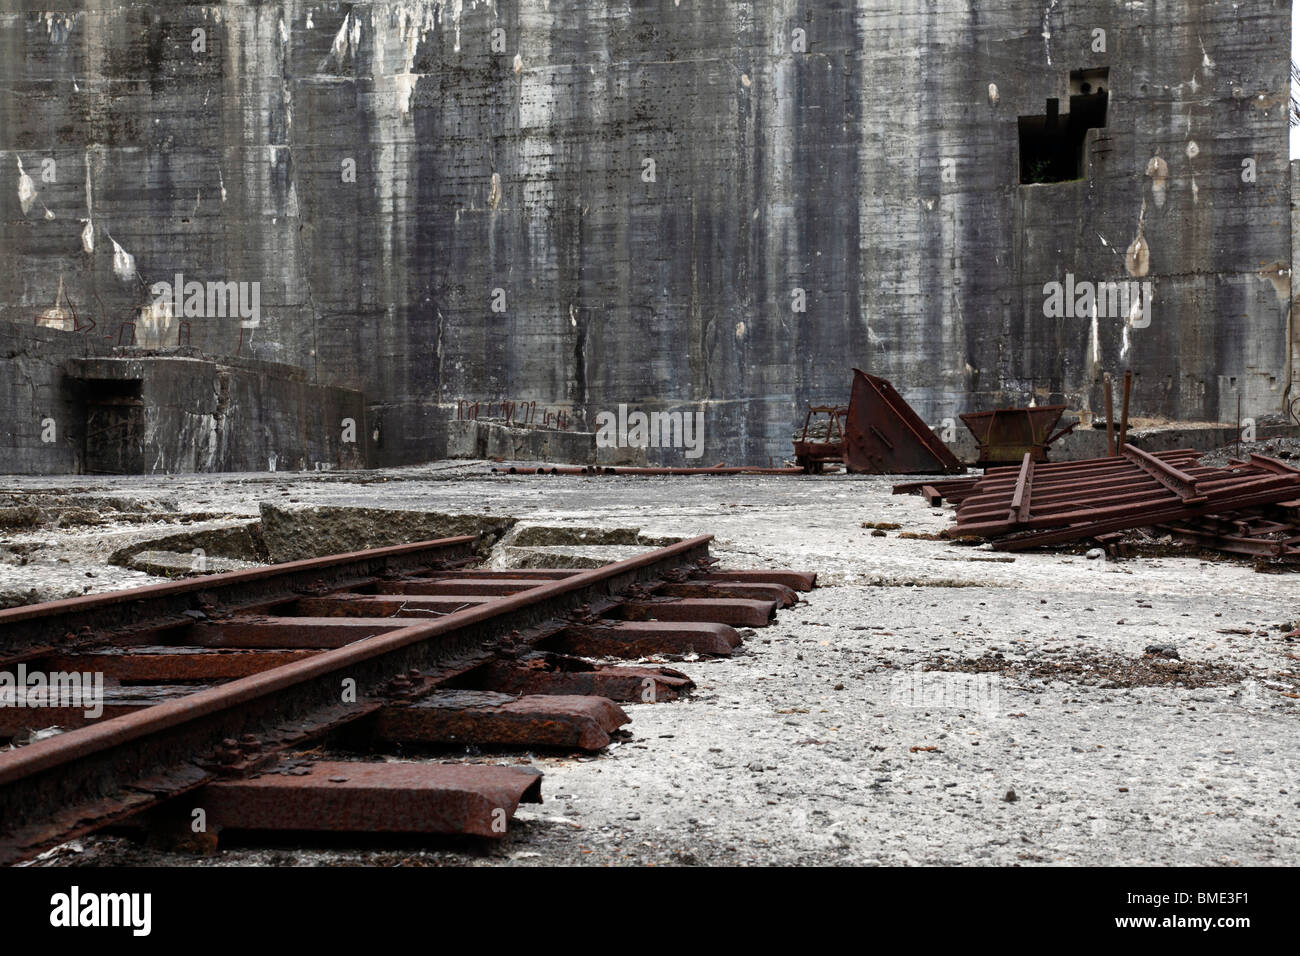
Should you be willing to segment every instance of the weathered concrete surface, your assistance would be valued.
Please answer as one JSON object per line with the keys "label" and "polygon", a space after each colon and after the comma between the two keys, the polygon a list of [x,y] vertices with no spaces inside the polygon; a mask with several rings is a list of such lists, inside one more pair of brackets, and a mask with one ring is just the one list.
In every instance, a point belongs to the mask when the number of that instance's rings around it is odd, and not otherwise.
{"label": "weathered concrete surface", "polygon": [[471,513],[460,514],[356,507],[340,508],[305,506],[285,508],[263,502],[261,506],[260,535],[271,561],[277,563],[404,543],[467,535],[481,535],[480,548],[484,553],[513,526],[514,518]]}
{"label": "weathered concrete surface", "polygon": [[555,463],[637,466],[648,464],[647,449],[597,446],[595,432],[512,426],[502,422],[461,419],[447,422],[447,458],[482,459],[532,460]]}
{"label": "weathered concrete surface", "polygon": [[67,373],[81,385],[86,437],[81,471],[154,474],[158,473],[264,470],[313,470],[364,467],[369,443],[362,395],[354,390],[308,383],[299,369],[254,361],[216,362],[195,357],[173,355],[70,360]]}
{"label": "weathered concrete surface", "polygon": [[0,321],[0,474],[65,474],[80,471],[84,436],[84,420],[78,384],[66,375],[66,361],[105,352],[97,341],[34,325]]}
{"label": "weathered concrete surface", "polygon": [[[373,405],[382,462],[410,462],[440,456],[457,398],[531,400],[574,408],[578,424],[617,406],[705,411],[707,459],[759,463],[783,454],[804,403],[842,400],[855,364],[891,379],[928,422],[1033,397],[1099,410],[1099,373],[1130,366],[1140,375],[1134,414],[1222,421],[1241,394],[1244,415],[1280,412],[1289,377],[1290,233],[1287,110],[1290,3],[1150,2],[1145,3],[941,0],[608,2],[276,2],[226,6],[85,0],[58,14],[25,0],[0,19],[0,304],[29,317],[65,293],[110,336],[148,304],[151,283],[173,280],[261,282],[261,324],[249,330],[236,317],[192,319],[194,344],[215,355],[235,351],[305,368],[319,381],[358,387]],[[1068,109],[1069,70],[1109,67],[1108,126],[1089,134],[1083,180],[1021,187],[1016,124],[1057,96]],[[1136,278],[1154,283],[1151,325],[1139,329],[1123,318],[1044,318],[1043,285],[1071,274],[1088,282]]]}
{"label": "weathered concrete surface", "polygon": [[358,391],[308,382],[301,369],[244,359],[208,360],[195,353],[161,355],[132,350],[129,357],[110,357],[111,346],[94,336],[0,320],[0,474],[138,473],[355,468],[366,465],[370,443],[364,399]]}
{"label": "weathered concrete surface", "polygon": [[217,560],[247,563],[267,563],[270,559],[261,537],[260,522],[244,522],[194,529],[133,542],[113,552],[108,559],[111,564],[147,571],[150,567],[172,562],[159,556],[182,556],[186,573],[205,573],[228,569],[215,564]]}

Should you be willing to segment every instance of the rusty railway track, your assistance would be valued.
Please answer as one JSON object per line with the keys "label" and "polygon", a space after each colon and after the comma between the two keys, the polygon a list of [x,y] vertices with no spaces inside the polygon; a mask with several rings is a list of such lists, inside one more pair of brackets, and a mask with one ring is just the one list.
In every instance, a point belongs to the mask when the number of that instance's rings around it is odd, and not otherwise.
{"label": "rusty railway track", "polygon": [[[677,653],[727,655],[742,642],[737,627],[761,627],[815,584],[814,574],[786,571],[718,571],[708,556],[709,536],[700,536],[592,570],[486,570],[475,567],[474,537],[459,537],[352,553],[0,611],[0,674],[45,674],[48,695],[0,705],[0,741],[35,725],[71,729],[0,753],[0,862],[18,862],[78,835],[125,822],[189,837],[200,815],[209,847],[221,830],[395,831],[503,836],[519,802],[540,801],[540,773],[531,768],[475,763],[413,763],[318,759],[304,748],[343,730],[366,751],[393,745],[488,745],[598,751],[628,718],[617,701],[668,701],[693,687],[687,675],[664,666],[627,666],[590,660]],[[71,675],[98,675],[103,693],[79,697],[51,692],[76,690]]]}

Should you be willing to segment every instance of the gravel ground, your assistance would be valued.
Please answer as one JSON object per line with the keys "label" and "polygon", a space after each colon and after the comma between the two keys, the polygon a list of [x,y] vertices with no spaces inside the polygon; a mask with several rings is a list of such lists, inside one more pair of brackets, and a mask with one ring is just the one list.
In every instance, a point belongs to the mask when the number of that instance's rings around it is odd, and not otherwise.
{"label": "gravel ground", "polygon": [[545,771],[543,805],[522,807],[508,841],[489,847],[457,841],[363,841],[228,847],[212,858],[161,853],[118,837],[90,837],[47,854],[45,864],[197,863],[474,865],[595,864],[1294,864],[1300,856],[1295,823],[1300,802],[1300,683],[1290,574],[1258,574],[1246,563],[1173,556],[1091,561],[1080,553],[1000,554],[901,534],[934,534],[950,523],[950,510],[930,508],[918,497],[890,495],[892,480],[865,476],[783,477],[575,478],[487,475],[488,465],[458,463],[381,472],[113,478],[6,479],[0,494],[58,496],[149,500],[145,521],[0,530],[0,590],[78,594],[157,580],[102,563],[124,541],[175,532],[192,512],[213,523],[256,516],[261,501],[283,506],[338,505],[513,516],[522,522],[574,527],[639,528],[647,535],[715,534],[713,551],[728,567],[779,567],[818,571],[820,587],[727,659],[674,662],[699,684],[693,698],[671,703],[626,705],[633,722],[602,756],[486,753],[469,759],[532,764]]}

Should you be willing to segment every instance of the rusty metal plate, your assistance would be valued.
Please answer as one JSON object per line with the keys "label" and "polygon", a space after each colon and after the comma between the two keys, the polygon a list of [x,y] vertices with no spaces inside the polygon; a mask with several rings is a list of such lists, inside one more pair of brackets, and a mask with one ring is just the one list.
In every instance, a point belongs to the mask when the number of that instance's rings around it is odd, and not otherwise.
{"label": "rusty metal plate", "polygon": [[531,768],[453,764],[320,762],[309,765],[305,774],[269,773],[254,778],[213,782],[186,799],[206,812],[209,827],[230,829],[461,834],[492,838],[505,837],[507,823],[521,802],[541,803],[541,772]]}
{"label": "rusty metal plate", "polygon": [[487,579],[458,576],[445,578],[423,579],[391,579],[378,581],[373,589],[376,594],[408,595],[456,595],[495,596],[515,594],[544,584],[548,579],[504,578]]}
{"label": "rusty metal plate", "polygon": [[692,580],[716,582],[770,583],[783,585],[797,591],[806,592],[816,588],[816,572],[801,572],[773,569],[739,569],[737,570],[717,570],[700,573],[694,576]]}
{"label": "rusty metal plate", "polygon": [[320,651],[305,649],[270,650],[266,649],[217,649],[197,647],[145,647],[97,649],[80,653],[54,655],[41,659],[41,665],[46,671],[89,672],[102,674],[105,679],[142,682],[216,681],[244,677],[275,667],[311,657]]}
{"label": "rusty metal plate", "polygon": [[552,694],[559,695],[591,695],[625,702],[655,702],[673,700],[690,692],[695,685],[686,674],[668,667],[648,666],[595,665],[577,658],[554,654],[537,654],[518,661],[500,661],[492,663],[470,675],[474,688],[516,695]]}
{"label": "rusty metal plate", "polygon": [[327,617],[333,616],[374,618],[387,617],[422,617],[447,615],[463,610],[481,607],[501,599],[477,595],[448,595],[432,596],[410,595],[372,595],[353,593],[341,593],[318,597],[305,597],[293,602],[292,609],[296,615]]}
{"label": "rusty metal plate", "polygon": [[621,606],[621,615],[629,621],[646,621],[705,622],[726,624],[734,626],[765,627],[774,617],[778,605],[777,601],[734,598],[666,598],[628,601]]}
{"label": "rusty metal plate", "polygon": [[0,737],[11,737],[30,731],[56,726],[65,730],[107,720],[170,701],[176,700],[208,688],[204,685],[184,684],[148,684],[144,685],[108,685],[104,687],[102,701],[56,706],[46,706],[38,709],[9,706],[0,707]]}
{"label": "rusty metal plate", "polygon": [[572,625],[551,641],[551,646],[568,653],[599,657],[635,658],[658,653],[684,655],[692,653],[727,656],[743,641],[734,627],[726,624],[661,621],[604,621],[594,625]]}
{"label": "rusty metal plate", "polygon": [[797,593],[792,589],[781,584],[750,583],[734,581],[718,581],[716,582],[700,582],[670,583],[656,590],[657,595],[680,597],[713,598],[738,598],[775,601],[782,607],[789,607],[798,601]]}
{"label": "rusty metal plate", "polygon": [[575,748],[590,751],[600,750],[610,743],[609,734],[630,720],[624,711],[606,698],[585,696],[539,695],[519,697],[488,691],[464,690],[441,690],[411,703],[393,703],[382,708],[367,727],[377,739],[399,743]]}
{"label": "rusty metal plate", "polygon": [[843,458],[848,471],[857,473],[898,474],[958,473],[966,470],[963,466],[887,380],[855,369],[846,428]]}
{"label": "rusty metal plate", "polygon": [[338,648],[359,640],[408,627],[410,621],[388,618],[241,616],[190,626],[178,635],[179,643],[201,647],[276,648]]}

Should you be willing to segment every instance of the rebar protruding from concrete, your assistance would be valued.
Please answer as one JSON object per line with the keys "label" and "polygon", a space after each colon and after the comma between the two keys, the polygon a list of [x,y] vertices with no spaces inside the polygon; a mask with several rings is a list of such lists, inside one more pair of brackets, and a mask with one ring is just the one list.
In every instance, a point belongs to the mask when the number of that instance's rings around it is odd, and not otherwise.
{"label": "rebar protruding from concrete", "polygon": [[1126,368],[1124,379],[1119,446],[1121,452],[1126,443],[1130,398],[1132,386],[1132,371]]}
{"label": "rebar protruding from concrete", "polygon": [[1116,457],[1113,406],[1113,392],[1111,376],[1108,371],[1104,376],[1107,438],[1107,457]]}

